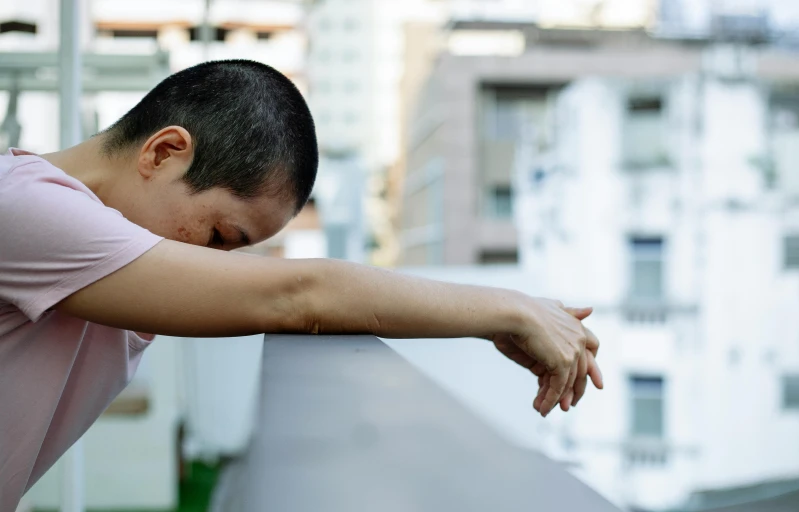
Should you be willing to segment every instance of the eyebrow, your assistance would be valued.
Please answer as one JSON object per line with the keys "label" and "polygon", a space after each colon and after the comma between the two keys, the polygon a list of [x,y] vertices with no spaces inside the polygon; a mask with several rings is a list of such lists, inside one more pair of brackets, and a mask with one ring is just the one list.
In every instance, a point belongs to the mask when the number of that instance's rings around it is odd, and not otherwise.
{"label": "eyebrow", "polygon": [[249,245],[251,244],[251,240],[247,233],[240,227],[236,226],[236,228],[240,235],[239,242],[244,244],[245,245]]}

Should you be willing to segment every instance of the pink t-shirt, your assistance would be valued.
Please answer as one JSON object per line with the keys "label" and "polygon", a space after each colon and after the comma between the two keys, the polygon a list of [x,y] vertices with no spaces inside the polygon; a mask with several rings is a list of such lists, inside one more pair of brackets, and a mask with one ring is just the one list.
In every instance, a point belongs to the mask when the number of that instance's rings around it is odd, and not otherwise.
{"label": "pink t-shirt", "polygon": [[13,511],[23,495],[92,424],[132,378],[144,349],[153,337],[92,323],[52,310],[59,301],[128,264],[157,244],[161,238],[127,220],[117,211],[106,206],[83,184],[39,157],[19,150],[0,156],[0,511]]}

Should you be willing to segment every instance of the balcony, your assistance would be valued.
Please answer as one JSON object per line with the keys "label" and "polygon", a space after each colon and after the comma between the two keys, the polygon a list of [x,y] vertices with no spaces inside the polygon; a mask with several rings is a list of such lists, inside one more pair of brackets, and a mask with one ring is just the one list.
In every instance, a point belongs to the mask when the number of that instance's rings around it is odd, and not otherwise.
{"label": "balcony", "polygon": [[227,467],[222,476],[212,507],[213,512],[283,511],[368,511],[447,510],[472,511],[589,510],[596,512],[619,510],[556,463],[537,453],[512,446],[380,340],[371,336],[268,336],[265,341],[258,423],[247,453]]}

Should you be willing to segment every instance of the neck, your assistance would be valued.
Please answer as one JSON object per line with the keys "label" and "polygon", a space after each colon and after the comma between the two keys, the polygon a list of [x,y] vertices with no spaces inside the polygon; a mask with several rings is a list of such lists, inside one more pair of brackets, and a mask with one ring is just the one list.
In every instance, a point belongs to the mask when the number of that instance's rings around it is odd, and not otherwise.
{"label": "neck", "polygon": [[126,169],[135,164],[129,156],[122,157],[104,155],[102,148],[106,135],[102,134],[91,138],[73,147],[40,156],[72,177],[80,181],[92,191],[105,205],[113,189]]}

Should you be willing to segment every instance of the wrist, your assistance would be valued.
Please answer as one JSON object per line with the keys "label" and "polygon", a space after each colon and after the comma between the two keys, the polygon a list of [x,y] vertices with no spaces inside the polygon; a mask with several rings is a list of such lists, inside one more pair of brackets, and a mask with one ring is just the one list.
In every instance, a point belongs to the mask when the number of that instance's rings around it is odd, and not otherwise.
{"label": "wrist", "polygon": [[531,298],[520,292],[513,290],[503,290],[497,290],[498,297],[494,299],[499,308],[492,334],[506,334],[513,335],[521,333],[526,323],[529,309],[526,305],[531,299]]}

